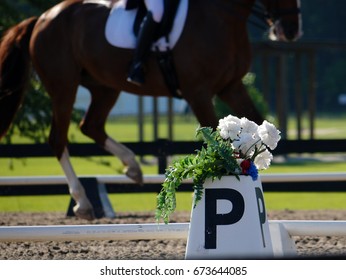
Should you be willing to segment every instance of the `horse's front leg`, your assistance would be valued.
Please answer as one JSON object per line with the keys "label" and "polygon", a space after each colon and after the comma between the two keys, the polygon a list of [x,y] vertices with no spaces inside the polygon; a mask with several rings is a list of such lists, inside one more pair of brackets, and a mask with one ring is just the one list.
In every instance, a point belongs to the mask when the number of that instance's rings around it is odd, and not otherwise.
{"label": "horse's front leg", "polygon": [[91,220],[95,219],[93,208],[89,200],[86,195],[85,191],[78,178],[71,164],[68,150],[65,148],[59,161],[66,176],[69,188],[69,191],[73,199],[75,200],[76,204],[73,209],[74,212],[77,217],[82,219]]}

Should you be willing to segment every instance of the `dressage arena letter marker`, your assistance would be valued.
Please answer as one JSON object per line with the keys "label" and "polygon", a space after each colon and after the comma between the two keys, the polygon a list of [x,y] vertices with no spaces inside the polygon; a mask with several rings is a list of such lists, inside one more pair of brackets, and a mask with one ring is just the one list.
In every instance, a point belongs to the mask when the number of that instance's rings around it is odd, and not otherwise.
{"label": "dressage arena letter marker", "polygon": [[185,259],[209,259],[256,258],[273,257],[273,248],[269,230],[269,226],[265,208],[264,196],[260,180],[253,181],[250,176],[225,176],[218,180],[207,180],[204,185],[204,191],[203,196],[196,206],[192,208]]}
{"label": "dressage arena letter marker", "polygon": [[255,189],[257,202],[258,210],[259,217],[261,230],[263,245],[263,247],[266,247],[264,232],[263,227],[267,219],[266,218],[266,213],[264,201],[263,193],[260,188],[256,187]]}
{"label": "dressage arena letter marker", "polygon": [[[237,223],[243,216],[245,208],[245,204],[243,196],[237,191],[233,189],[206,189],[205,192],[205,249],[216,249],[217,239],[217,225],[228,225]],[[220,200],[226,200],[230,202],[232,206],[231,211],[227,213],[223,214],[217,213],[217,202]]]}

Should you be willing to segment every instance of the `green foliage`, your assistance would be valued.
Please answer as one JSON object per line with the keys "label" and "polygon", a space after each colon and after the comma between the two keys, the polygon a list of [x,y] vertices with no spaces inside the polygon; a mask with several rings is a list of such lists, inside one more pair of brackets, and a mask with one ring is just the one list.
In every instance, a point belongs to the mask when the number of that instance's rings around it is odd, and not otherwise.
{"label": "green foliage", "polygon": [[51,116],[51,110],[46,110],[51,107],[49,98],[42,88],[41,84],[36,80],[32,78],[28,92],[25,96],[23,104],[21,108],[17,114],[12,126],[11,127],[5,138],[7,143],[11,144],[13,135],[18,133],[21,137],[25,137],[30,139],[37,143],[41,142],[45,142],[47,139],[46,131],[50,124]]}
{"label": "green foliage", "polygon": [[239,167],[233,155],[233,150],[229,142],[220,139],[219,133],[207,127],[202,127],[197,130],[196,137],[201,136],[206,145],[194,155],[189,155],[179,160],[174,161],[172,165],[167,169],[165,174],[166,178],[162,186],[163,187],[157,199],[157,207],[156,216],[157,220],[162,218],[166,224],[169,222],[169,217],[174,211],[176,207],[176,191],[181,184],[186,179],[192,179],[193,181],[195,198],[194,202],[195,206],[201,199],[203,194],[203,186],[206,180],[210,178],[213,180],[218,179],[225,175],[234,175],[238,177],[239,171]]}
{"label": "green foliage", "polygon": [[0,34],[6,30],[13,25],[17,23],[22,20],[31,16],[38,16],[46,10],[53,6],[62,1],[56,0],[18,0],[14,1],[10,0],[2,0],[0,3],[0,15],[1,13],[0,22]]}
{"label": "green foliage", "polygon": [[0,3],[0,15],[1,13],[0,22],[0,34],[2,34],[2,32],[12,25],[15,24],[15,19],[13,19],[18,17],[18,14],[16,10],[5,1],[4,1]]}

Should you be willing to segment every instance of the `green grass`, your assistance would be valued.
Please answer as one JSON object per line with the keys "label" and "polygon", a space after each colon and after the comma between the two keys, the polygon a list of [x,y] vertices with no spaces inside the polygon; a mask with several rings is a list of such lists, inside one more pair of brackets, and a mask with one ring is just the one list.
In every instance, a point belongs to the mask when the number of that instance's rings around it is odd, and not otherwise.
{"label": "green grass", "polygon": [[[314,124],[315,128],[315,139],[346,139],[346,128],[345,124],[346,122],[346,115],[342,115],[332,116],[321,116],[317,117]],[[297,133],[297,128],[296,121],[292,116],[288,122],[288,139],[296,139]],[[309,123],[307,118],[302,118],[302,139],[309,139]]]}
{"label": "green grass", "polygon": [[[0,159],[0,176],[44,176],[63,175],[63,172],[56,158],[52,157],[50,158],[37,158],[15,159]],[[72,165],[78,175],[101,174],[122,174],[123,167],[121,163],[117,158],[109,156],[110,157],[82,157],[84,158],[75,157],[71,158]],[[157,172],[157,166],[148,166],[147,171]]]}
{"label": "green grass", "polygon": [[0,196],[0,212],[56,212],[67,211],[68,206],[69,204],[70,196],[66,195],[55,195],[53,196]]}
{"label": "green grass", "polygon": [[278,193],[274,192],[269,192],[264,194],[266,205],[267,210],[283,210],[287,209],[294,210],[319,210],[338,209],[336,210],[345,209],[346,211],[346,193],[340,192],[331,192],[327,193],[321,192],[282,192]]}
{"label": "green grass", "polygon": [[315,173],[336,172],[346,172],[346,162],[342,161],[317,161],[312,158],[307,158],[304,160],[293,158],[287,158],[287,162],[281,163],[273,163],[270,168],[266,170],[261,172],[261,174],[280,173]]}
{"label": "green grass", "polygon": [[[283,210],[287,209],[294,210],[301,210],[346,209],[346,193],[335,193],[301,192],[297,193],[293,192],[283,192],[279,193],[273,192],[264,193],[267,211],[276,210]],[[55,195],[53,196],[20,196],[0,197],[0,212],[66,212],[70,199],[69,195]],[[156,208],[156,193],[144,193],[140,194],[108,194],[113,207],[116,212],[139,211],[150,211],[154,212]],[[192,193],[181,192],[177,194],[177,207],[176,211],[190,211],[192,203]]]}
{"label": "green grass", "polygon": [[[0,196],[0,212],[19,212],[23,211],[34,212],[44,212],[48,211],[53,212],[62,212],[66,211],[70,200],[70,195],[52,195],[50,196],[7,196],[9,197]],[[156,207],[156,193],[143,193],[127,194],[121,193],[123,194],[109,194],[110,201],[115,211],[123,212],[124,211],[155,211]],[[192,200],[192,193],[178,193],[177,196],[178,202],[177,211],[187,211],[191,210]]]}

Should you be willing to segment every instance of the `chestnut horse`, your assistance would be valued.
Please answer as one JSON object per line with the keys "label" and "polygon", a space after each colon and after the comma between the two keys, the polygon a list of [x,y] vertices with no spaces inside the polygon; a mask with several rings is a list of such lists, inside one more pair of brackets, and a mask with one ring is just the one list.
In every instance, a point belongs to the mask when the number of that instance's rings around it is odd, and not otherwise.
{"label": "chestnut horse", "polygon": [[[32,68],[36,71],[51,98],[53,114],[49,142],[67,178],[70,193],[76,202],[74,210],[76,216],[86,219],[94,219],[93,209],[71,164],[67,147],[67,134],[78,85],[82,85],[90,91],[92,97],[90,106],[80,125],[81,131],[114,155],[119,157],[127,168],[126,175],[138,183],[142,183],[142,173],[133,152],[107,135],[104,129],[106,118],[122,90],[140,95],[161,96],[170,96],[170,92],[167,88],[154,55],[149,55],[147,66],[148,71],[145,85],[138,87],[126,81],[127,73],[133,54],[133,50],[113,47],[106,41],[104,33],[105,25],[110,9],[109,1],[99,1],[68,0],[60,3],[37,18],[30,18],[11,28],[3,38],[0,48],[0,137],[6,133],[23,99],[23,94]],[[246,24],[256,0],[190,0],[186,22],[182,35],[173,50],[174,59],[183,97],[188,103],[202,126],[216,127],[218,123],[214,110],[212,100],[214,95],[218,96],[239,116],[244,116],[258,123],[262,122],[263,118],[256,109],[242,83],[243,76],[248,72],[251,60],[250,47]],[[261,9],[272,26],[272,34],[279,40],[292,41],[300,37],[300,0],[260,0]]]}

